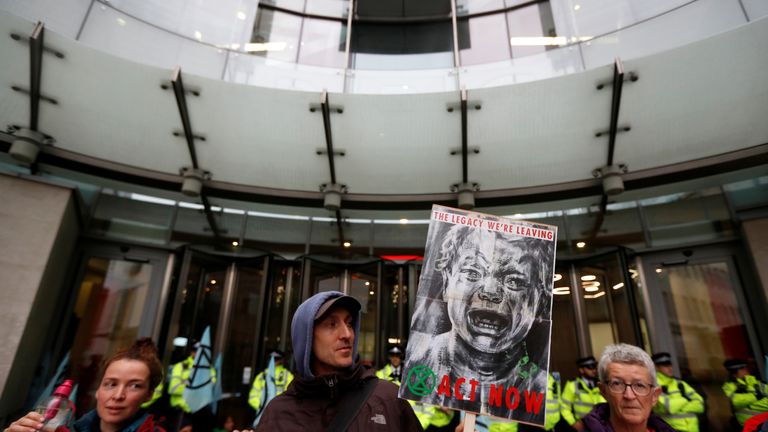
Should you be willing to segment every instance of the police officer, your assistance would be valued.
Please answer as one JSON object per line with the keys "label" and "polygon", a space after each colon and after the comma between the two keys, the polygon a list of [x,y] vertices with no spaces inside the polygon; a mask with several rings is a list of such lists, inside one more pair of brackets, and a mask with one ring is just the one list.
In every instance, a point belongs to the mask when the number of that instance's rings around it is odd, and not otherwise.
{"label": "police officer", "polygon": [[284,360],[284,353],[278,349],[269,354],[274,360],[274,377],[271,377],[268,368],[259,373],[255,378],[253,382],[252,387],[249,393],[249,404],[258,414],[268,401],[266,398],[266,392],[267,378],[272,379],[276,390],[274,397],[285,391],[294,378],[293,374],[283,366]]}
{"label": "police officer", "polygon": [[742,359],[729,359],[724,362],[724,367],[729,371],[729,378],[722,387],[725,395],[729,398],[735,418],[739,425],[743,426],[748,418],[764,412],[768,412],[768,400],[766,384],[761,382],[755,377],[749,374],[746,361]]}
{"label": "police officer", "polygon": [[184,390],[189,382],[189,378],[194,362],[194,358],[199,344],[195,343],[188,357],[172,366],[171,373],[169,380],[169,392],[171,408],[186,413],[192,412],[183,397]]}
{"label": "police officer", "polygon": [[402,360],[404,355],[399,346],[393,346],[388,352],[389,363],[387,364],[381,369],[376,372],[376,376],[380,379],[391,381],[399,385],[402,380]]}
{"label": "police officer", "polygon": [[579,431],[583,430],[584,426],[581,419],[591,411],[595,404],[608,402],[602,397],[597,381],[597,363],[593,355],[576,360],[580,376],[574,380],[568,381],[562,391],[560,412],[562,417],[570,426]]}
{"label": "police officer", "polygon": [[[376,376],[380,379],[392,382],[399,386],[402,380],[402,361],[404,354],[402,350],[399,346],[395,345],[387,351],[389,362],[385,366],[376,372]],[[423,429],[427,429],[434,419],[442,423],[443,419],[446,415],[436,407],[426,405],[409,400],[408,402],[412,408]],[[445,424],[450,422],[452,415]]]}
{"label": "police officer", "polygon": [[[553,371],[548,376],[548,384],[546,396],[546,413],[545,422],[543,429],[547,431],[552,431],[561,418],[560,410],[561,404],[560,400],[561,394],[560,376],[559,372]],[[511,431],[512,432],[518,431],[522,432],[541,431],[541,427],[525,424],[515,424],[515,429],[508,425],[500,426],[494,430],[494,423],[488,432],[504,431],[505,432]]]}
{"label": "police officer", "polygon": [[678,432],[699,432],[698,414],[704,413],[705,406],[703,397],[696,392],[689,384],[673,376],[672,357],[668,352],[660,352],[653,355],[652,359],[656,367],[657,381],[663,392],[653,410],[658,415]]}

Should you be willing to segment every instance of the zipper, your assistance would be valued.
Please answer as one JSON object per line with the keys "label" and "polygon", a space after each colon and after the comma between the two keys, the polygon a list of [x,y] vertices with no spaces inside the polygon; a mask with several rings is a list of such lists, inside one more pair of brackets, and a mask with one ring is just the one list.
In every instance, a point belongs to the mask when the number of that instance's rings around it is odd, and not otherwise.
{"label": "zipper", "polygon": [[336,391],[338,380],[336,375],[331,375],[329,376],[324,378],[325,381],[329,388],[330,392],[330,397],[331,399],[335,399],[337,391]]}

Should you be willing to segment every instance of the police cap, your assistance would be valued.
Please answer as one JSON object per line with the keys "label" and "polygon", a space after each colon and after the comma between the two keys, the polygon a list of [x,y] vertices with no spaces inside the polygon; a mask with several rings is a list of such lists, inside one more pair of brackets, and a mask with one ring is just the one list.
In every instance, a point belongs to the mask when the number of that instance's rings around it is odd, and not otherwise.
{"label": "police cap", "polygon": [[394,346],[388,350],[388,355],[391,356],[398,356],[402,358],[403,356],[403,352],[400,348],[399,346]]}
{"label": "police cap", "polygon": [[722,364],[729,372],[734,373],[740,369],[747,367],[747,362],[743,359],[728,359]]}
{"label": "police cap", "polygon": [[593,369],[597,367],[597,363],[594,357],[592,356],[586,356],[588,357],[579,358],[576,362],[576,363],[578,367],[589,368]]}
{"label": "police cap", "polygon": [[660,352],[652,355],[651,357],[655,365],[671,365],[672,363],[672,358],[669,352]]}

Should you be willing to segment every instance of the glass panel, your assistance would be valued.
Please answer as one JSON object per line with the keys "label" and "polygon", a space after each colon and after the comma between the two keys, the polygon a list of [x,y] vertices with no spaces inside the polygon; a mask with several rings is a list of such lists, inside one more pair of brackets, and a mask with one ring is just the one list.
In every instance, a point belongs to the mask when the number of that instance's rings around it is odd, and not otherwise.
{"label": "glass panel", "polygon": [[578,372],[575,362],[579,357],[578,339],[576,332],[576,322],[573,310],[573,284],[570,278],[570,272],[568,267],[556,267],[554,278],[552,317],[553,328],[558,330],[551,333],[550,370],[560,372],[563,383],[567,377],[577,376]]}
{"label": "glass panel", "polygon": [[303,12],[306,6],[306,0],[261,0],[261,3],[263,3],[276,6],[281,8],[298,12]]}
{"label": "glass panel", "polygon": [[511,49],[513,58],[539,54],[556,45],[552,45],[556,40],[544,38],[542,36],[555,37],[556,34],[548,3],[540,5],[534,5],[514,10],[507,13],[507,17]]}
{"label": "glass panel", "polygon": [[452,24],[450,20],[438,22],[399,24],[381,24],[365,23],[357,24],[351,33],[351,45],[350,49],[353,56],[352,63],[355,69],[394,70],[405,70],[453,67],[453,37]]}
{"label": "glass panel", "polygon": [[329,92],[343,93],[344,83],[343,69],[328,68],[296,64],[295,59],[285,62],[263,57],[234,52],[230,54],[224,76],[224,80],[237,83],[284,89],[289,89],[307,91],[321,91],[326,88]]}
{"label": "glass panel", "polygon": [[641,202],[650,233],[652,246],[676,245],[684,241],[690,242],[708,240],[732,236],[734,231],[726,203],[719,188],[710,188],[698,192],[688,193],[682,193],[645,200]]}
{"label": "glass panel", "polygon": [[72,318],[78,322],[75,338],[71,351],[72,377],[79,385],[77,394],[76,407],[79,412],[87,412],[95,404],[94,395],[97,387],[101,362],[119,349],[131,345],[139,335],[139,328],[142,322],[145,302],[149,289],[152,268],[150,264],[103,258],[93,257],[88,260],[83,278],[79,287]]}
{"label": "glass panel", "polygon": [[618,253],[613,253],[604,257],[577,264],[577,272],[580,278],[578,284],[583,295],[588,324],[592,345],[592,354],[598,357],[606,345],[619,342],[637,345],[639,342],[635,333],[634,320],[637,315],[631,304],[623,272],[619,264]]}
{"label": "glass panel", "polygon": [[629,0],[582,0],[573,3],[569,2],[562,5],[569,5],[568,17],[578,34],[589,35],[597,35],[627,27],[642,20],[647,19],[675,8],[685,3],[690,3],[686,0],[648,0],[641,2]]}
{"label": "glass panel", "polygon": [[[250,261],[246,264],[238,265],[237,283],[234,294],[227,342],[225,346],[222,361],[222,389],[224,393],[241,394],[247,394],[250,389],[253,379],[263,365],[257,361],[261,346],[258,342],[258,326],[254,324],[263,319],[263,314],[261,309],[262,287],[264,279],[263,258]],[[245,402],[244,398],[233,398],[224,401],[225,405],[219,408],[238,418],[248,418],[253,415],[253,411]]]}
{"label": "glass panel", "polygon": [[307,265],[309,265],[310,271],[309,279],[310,287],[310,295],[320,292],[335,291],[342,291],[341,280],[342,270],[333,265],[327,264],[314,260],[307,259]]}
{"label": "glass panel", "polygon": [[583,70],[577,46],[568,46],[563,48],[548,50],[540,54],[520,57],[505,61],[472,66],[462,69],[461,82],[468,88],[478,88],[502,86],[565,75]]}
{"label": "glass panel", "polygon": [[290,304],[290,299],[293,295],[293,291],[300,289],[300,270],[294,262],[276,261],[271,269],[273,275],[266,307],[267,318],[265,323],[264,336],[264,360],[267,360],[266,354],[276,349],[284,351],[290,351],[290,318],[299,304]]}
{"label": "glass panel", "polygon": [[499,61],[510,58],[511,54],[508,39],[507,29],[504,20],[504,14],[497,14],[460,20],[457,27],[459,41],[461,65],[472,65]]}
{"label": "glass panel", "polygon": [[724,360],[730,358],[747,358],[754,368],[756,360],[747,335],[746,329],[735,294],[740,287],[733,285],[734,276],[728,262],[720,262],[660,267],[655,270],[661,288],[683,378],[693,376],[703,386],[707,399],[707,414],[711,425],[726,425],[731,414],[729,401],[722,392],[721,385],[728,379],[726,371],[722,366]]}
{"label": "glass panel", "polygon": [[[179,207],[176,221],[173,228],[172,241],[184,244],[211,244],[214,240],[213,234],[205,214],[201,206],[198,208]],[[231,246],[233,241],[239,241],[242,228],[242,219],[245,215],[220,212],[214,212],[214,218],[221,234],[223,243]]]}
{"label": "glass panel", "polygon": [[138,201],[123,197],[102,193],[98,198],[93,217],[88,229],[94,234],[114,238],[135,240],[157,244],[166,244],[174,207]]}
{"label": "glass panel", "polygon": [[341,22],[328,20],[305,18],[302,33],[299,55],[299,63],[319,66],[345,68],[346,26]]}
{"label": "glass panel", "polygon": [[[312,220],[311,247],[312,254],[319,253],[338,254],[342,249],[340,242],[340,233],[335,219],[323,218],[322,220]],[[371,236],[370,232],[372,228],[370,223],[354,223],[344,222],[342,233],[344,241],[350,242],[351,246],[343,248],[343,253],[346,255],[355,254],[363,256],[368,256]]]}
{"label": "glass panel", "polygon": [[[397,71],[391,70],[381,70],[377,71],[365,70],[356,70],[347,82],[348,92],[354,93],[377,94],[403,94],[454,91],[458,89],[457,75],[452,67],[445,69]],[[453,64],[452,54],[436,54],[444,57],[443,64]],[[406,56],[397,56],[401,58]]]}
{"label": "glass panel", "polygon": [[197,254],[192,255],[187,275],[181,275],[179,287],[182,290],[180,294],[181,311],[178,322],[178,332],[174,335],[170,335],[172,340],[176,337],[185,338],[187,345],[175,345],[171,360],[172,364],[181,361],[188,356],[190,349],[195,341],[199,341],[206,327],[210,326],[211,343],[215,346],[216,342],[213,338],[215,337],[219,323],[220,309],[226,273],[226,264],[205,258]]}
{"label": "glass panel", "polygon": [[747,180],[724,185],[724,188],[728,195],[730,201],[734,208],[738,210],[744,209],[748,209],[768,204],[768,176],[764,176],[753,179]]}
{"label": "glass panel", "polygon": [[302,22],[302,18],[291,14],[260,8],[257,13],[250,42],[254,44],[245,49],[255,56],[291,62],[296,61],[299,38]]}
{"label": "glass panel", "polygon": [[290,253],[297,255],[303,254],[307,240],[309,220],[283,219],[248,215],[246,226],[244,246],[248,248],[256,248],[281,254]]}
{"label": "glass panel", "polygon": [[[32,23],[39,21],[44,22],[46,30],[52,30],[69,38],[74,39],[75,38],[89,7],[91,0],[69,0],[65,2],[58,0],[25,0],[21,1],[4,1],[0,2],[0,10],[5,10],[16,16],[25,18]],[[32,28],[30,25],[29,29],[31,33]]]}
{"label": "glass panel", "polygon": [[306,3],[306,13],[312,15],[317,15],[331,17],[342,18],[346,19],[348,15],[349,5],[349,0],[313,0]]}
{"label": "glass panel", "polygon": [[360,335],[358,341],[358,350],[362,363],[372,366],[375,366],[376,325],[377,313],[377,301],[380,290],[376,288],[376,284],[378,269],[378,264],[374,264],[356,268],[351,274],[350,287],[349,295],[357,299],[362,305],[362,313],[360,329]]}
{"label": "glass panel", "polygon": [[642,248],[646,247],[645,240],[639,213],[635,202],[628,202],[624,203],[609,204],[603,218],[602,223],[596,237],[593,241],[594,243],[607,246],[614,245],[621,245],[630,248]]}
{"label": "glass panel", "polygon": [[93,6],[90,15],[83,28],[79,41],[99,50],[133,61],[171,70],[178,65],[183,65],[183,72],[220,80],[226,57],[226,51],[194,40],[194,34],[184,38],[170,32],[159,29],[106,6]]}
{"label": "glass panel", "polygon": [[[690,1],[686,6],[637,25],[582,43],[582,49],[586,70],[613,63],[616,55],[625,61],[682,46],[734,28],[745,23],[744,13],[738,2],[711,0]],[[614,28],[625,27],[637,20],[633,17],[627,22],[605,20],[604,14],[605,8],[594,9],[594,25],[580,26],[581,31],[575,35],[582,37],[593,37],[609,30],[609,26]],[[600,0],[600,3],[610,4],[617,3],[622,8],[632,9],[646,3],[633,1],[615,2],[611,0]],[[697,23],[695,25],[680,27],[681,22]],[[664,0],[657,0],[663,3],[668,3]],[[579,13],[586,9],[582,7]]]}
{"label": "glass panel", "polygon": [[375,251],[377,256],[392,254],[402,254],[406,252],[412,252],[416,255],[422,255],[427,236],[428,224],[386,224],[376,223],[373,227],[375,231],[374,236]]}
{"label": "glass panel", "polygon": [[220,46],[227,46],[231,44],[247,42],[250,35],[251,26],[258,2],[254,0],[218,0],[214,2],[189,2],[181,0],[144,0],[139,2],[128,0],[111,0],[107,3],[112,7],[163,29],[170,31],[187,38],[196,38],[204,42]]}

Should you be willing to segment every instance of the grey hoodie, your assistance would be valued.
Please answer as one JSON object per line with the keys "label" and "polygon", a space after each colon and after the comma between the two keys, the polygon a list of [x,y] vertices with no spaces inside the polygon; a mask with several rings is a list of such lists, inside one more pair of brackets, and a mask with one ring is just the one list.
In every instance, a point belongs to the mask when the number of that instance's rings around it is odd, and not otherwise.
{"label": "grey hoodie", "polygon": [[[317,294],[300,305],[296,311],[292,320],[291,333],[297,376],[306,379],[310,379],[315,377],[311,371],[313,338],[314,328],[314,318],[317,312],[324,302],[332,298],[344,296],[343,293],[336,291],[330,291]],[[357,351],[360,326],[360,311],[356,314],[353,314],[353,325],[355,336],[353,348],[353,366],[357,363],[359,356]]]}

